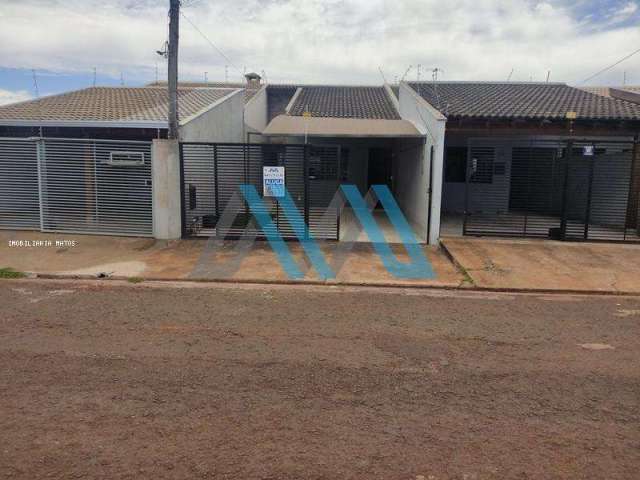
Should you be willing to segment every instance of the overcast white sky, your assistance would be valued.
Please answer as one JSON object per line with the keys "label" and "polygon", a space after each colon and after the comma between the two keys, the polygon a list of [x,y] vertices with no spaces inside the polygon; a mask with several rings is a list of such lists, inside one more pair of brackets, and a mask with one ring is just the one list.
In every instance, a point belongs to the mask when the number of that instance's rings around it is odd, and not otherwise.
{"label": "overcast white sky", "polygon": [[[229,57],[229,63],[183,19],[181,26],[180,73],[182,79],[202,79],[206,70],[210,79],[224,80],[226,63],[231,81],[239,79],[243,70],[265,72],[270,82],[381,84],[380,66],[389,81],[399,77],[413,64],[407,78],[416,79],[418,63],[422,66],[422,79],[431,79],[431,69],[439,67],[442,80],[506,80],[513,68],[513,80],[544,80],[549,69],[553,80],[575,84],[640,47],[639,1],[621,0],[591,1],[475,0],[183,0],[183,12]],[[31,69],[36,69],[40,94],[48,94],[91,85],[94,66],[98,72],[98,84],[120,85],[122,75],[126,84],[138,85],[155,79],[156,63],[163,79],[167,66],[156,53],[167,37],[167,0],[0,0],[0,103],[30,98],[35,92]],[[620,84],[626,70],[629,83],[640,84],[640,54],[589,83],[594,84]]]}

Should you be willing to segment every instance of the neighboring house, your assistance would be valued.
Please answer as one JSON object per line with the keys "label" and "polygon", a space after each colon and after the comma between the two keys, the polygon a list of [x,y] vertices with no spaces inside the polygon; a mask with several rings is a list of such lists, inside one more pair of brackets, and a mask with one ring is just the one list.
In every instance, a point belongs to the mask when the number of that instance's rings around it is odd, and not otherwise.
{"label": "neighboring house", "polygon": [[[639,163],[636,158],[636,137],[640,129],[640,105],[614,98],[607,98],[561,84],[545,83],[432,82],[407,84],[409,88],[446,117],[446,131],[442,207],[447,227],[457,224],[466,234],[524,236],[589,240],[638,240]],[[400,95],[401,102],[406,89],[403,85]]]}
{"label": "neighboring house", "polygon": [[[60,232],[150,236],[154,235],[153,202],[152,140],[166,138],[168,126],[168,94],[165,87],[95,87],[0,107],[0,228],[18,228]],[[183,141],[239,142],[243,140],[243,89],[180,87],[179,92],[180,135]]]}
{"label": "neighboring house", "polygon": [[617,87],[581,87],[582,90],[598,95],[606,97],[640,104],[640,86],[619,86]]}

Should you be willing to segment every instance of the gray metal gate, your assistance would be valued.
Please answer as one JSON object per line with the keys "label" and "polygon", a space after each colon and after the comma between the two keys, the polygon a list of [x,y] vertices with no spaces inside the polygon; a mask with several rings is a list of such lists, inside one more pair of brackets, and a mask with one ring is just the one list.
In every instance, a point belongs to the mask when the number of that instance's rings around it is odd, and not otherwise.
{"label": "gray metal gate", "polygon": [[[289,239],[296,238],[295,230],[303,225],[291,225],[276,199],[263,196],[263,167],[274,166],[285,166],[285,182],[287,190],[313,238],[338,239],[339,231],[339,216],[337,210],[326,214],[331,201],[338,188],[340,149],[334,146],[315,146],[295,144],[240,144],[218,143],[181,143],[181,165],[183,180],[183,223],[185,235],[202,236],[237,237],[262,234],[240,192],[240,185],[252,185],[260,195],[281,236]],[[228,208],[235,212],[233,223],[229,226],[222,227],[218,220]]]}
{"label": "gray metal gate", "polygon": [[637,173],[634,167],[635,145],[630,141],[552,140],[505,141],[487,139],[470,141],[468,159],[464,231],[465,235],[486,235],[536,237],[570,240],[613,241],[640,241],[640,236],[637,213],[639,205],[634,205],[634,177]]}
{"label": "gray metal gate", "polygon": [[35,142],[25,139],[4,138],[0,140],[0,229],[40,230],[40,206],[39,201],[37,148]]}
{"label": "gray metal gate", "polygon": [[34,139],[14,139],[0,141],[0,196],[2,217],[0,221],[0,227],[15,229],[37,229],[47,232],[141,236],[153,236],[152,211],[151,159],[151,142],[38,138]]}

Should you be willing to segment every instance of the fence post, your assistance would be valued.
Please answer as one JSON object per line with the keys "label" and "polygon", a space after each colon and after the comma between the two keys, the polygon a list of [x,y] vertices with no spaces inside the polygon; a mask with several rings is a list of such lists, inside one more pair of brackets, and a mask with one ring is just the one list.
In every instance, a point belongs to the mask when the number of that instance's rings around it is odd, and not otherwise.
{"label": "fence post", "polygon": [[565,167],[565,173],[563,185],[562,206],[560,230],[561,228],[561,239],[566,241],[567,217],[568,212],[567,209],[568,194],[567,190],[569,185],[569,177],[571,169],[571,164],[573,153],[573,140],[568,140],[566,144],[567,151]]}
{"label": "fence post", "polygon": [[153,217],[153,231],[155,239],[166,240],[172,240],[182,238],[182,208],[181,187],[180,145],[177,140],[154,139],[152,145],[152,195]]}
{"label": "fence post", "polygon": [[43,139],[39,138],[35,143],[36,147],[37,163],[38,185],[39,210],[40,222],[40,231],[44,231],[44,217],[45,213],[44,208],[44,204],[46,199],[44,194],[45,176],[45,144]]}

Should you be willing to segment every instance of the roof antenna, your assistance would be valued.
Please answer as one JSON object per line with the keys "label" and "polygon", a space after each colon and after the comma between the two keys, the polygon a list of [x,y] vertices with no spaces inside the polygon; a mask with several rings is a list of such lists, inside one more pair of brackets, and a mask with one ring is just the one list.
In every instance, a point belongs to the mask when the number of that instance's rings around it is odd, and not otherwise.
{"label": "roof antenna", "polygon": [[93,85],[94,89],[96,87],[97,71],[96,67],[93,67]]}
{"label": "roof antenna", "polygon": [[508,76],[507,81],[507,82],[511,81],[514,71],[514,68],[512,68],[511,71]]}
{"label": "roof antenna", "polygon": [[432,74],[433,81],[436,82],[438,81],[438,74],[444,71],[442,70],[437,67],[433,69]]}
{"label": "roof antenna", "polygon": [[400,82],[404,81],[407,75],[413,67],[412,65],[409,65],[408,69],[406,71],[402,77],[401,76]]}
{"label": "roof antenna", "polygon": [[32,69],[32,73],[34,88],[36,98],[39,98],[39,89],[37,79],[36,70],[34,69]]}
{"label": "roof antenna", "polygon": [[[32,73],[34,86],[35,94],[36,98],[39,99],[39,89],[37,79],[36,70],[32,68]],[[39,127],[39,134],[40,138],[43,138],[43,128],[41,124]],[[41,116],[40,109],[40,102],[37,102],[38,110],[39,115]]]}
{"label": "roof antenna", "polygon": [[207,84],[208,82],[208,73],[206,70],[204,73],[204,83]]}
{"label": "roof antenna", "polygon": [[546,81],[546,83],[549,83],[551,72],[551,70],[549,70],[547,74]]}
{"label": "roof antenna", "polygon": [[417,81],[420,82],[421,78],[421,64],[418,64],[417,67]]}
{"label": "roof antenna", "polygon": [[124,74],[125,73],[121,72],[121,86],[124,86],[125,85],[124,78]]}
{"label": "roof antenna", "polygon": [[384,85],[385,84],[387,84],[387,82],[386,78],[382,69],[382,66],[379,66],[378,69],[382,77]]}

